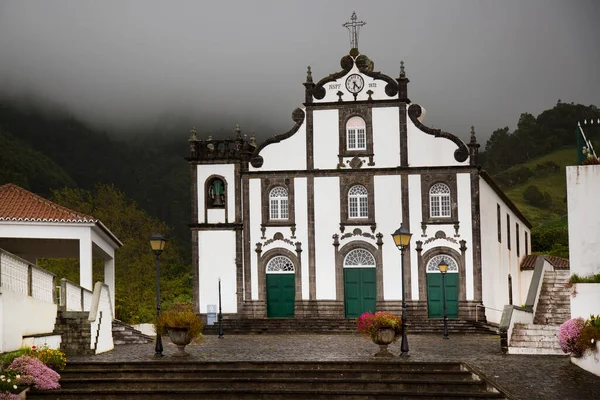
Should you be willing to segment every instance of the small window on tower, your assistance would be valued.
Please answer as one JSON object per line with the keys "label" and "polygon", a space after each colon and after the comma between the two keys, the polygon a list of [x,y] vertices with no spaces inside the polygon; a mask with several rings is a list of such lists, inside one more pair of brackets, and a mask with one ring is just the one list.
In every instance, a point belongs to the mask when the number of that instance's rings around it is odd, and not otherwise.
{"label": "small window on tower", "polygon": [[360,185],[356,185],[351,187],[348,193],[348,218],[368,218],[368,194],[367,190],[364,186]]}
{"label": "small window on tower", "polygon": [[366,135],[366,122],[360,117],[356,116],[349,119],[346,125],[347,141],[347,150],[367,150]]}
{"label": "small window on tower", "polygon": [[450,191],[449,187],[445,184],[441,183],[435,183],[430,189],[429,195],[430,197],[430,217],[435,218],[447,218],[451,217],[451,204]]}
{"label": "small window on tower", "polygon": [[214,208],[220,208],[225,206],[225,185],[222,179],[216,178],[211,181],[208,191],[209,199],[208,206]]}
{"label": "small window on tower", "polygon": [[289,216],[288,205],[288,191],[283,187],[279,186],[272,189],[269,195],[270,205],[270,220],[287,220]]}

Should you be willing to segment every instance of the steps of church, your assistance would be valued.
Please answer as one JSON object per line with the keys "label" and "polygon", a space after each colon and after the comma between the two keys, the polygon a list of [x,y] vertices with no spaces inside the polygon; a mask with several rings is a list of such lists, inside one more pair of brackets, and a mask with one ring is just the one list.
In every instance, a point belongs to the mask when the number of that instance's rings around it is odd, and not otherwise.
{"label": "steps of church", "polygon": [[[350,334],[357,333],[355,320],[342,318],[336,319],[266,319],[223,319],[223,332],[227,334],[239,335],[248,334],[284,334],[288,333],[299,334]],[[470,321],[452,319],[448,321],[448,333],[459,334],[475,333],[488,334],[497,334],[496,328]],[[436,319],[409,321],[406,328],[411,334],[428,333],[442,333],[444,327],[443,320]],[[207,335],[216,335],[218,331],[218,323],[205,326],[203,333]]]}
{"label": "steps of church", "polygon": [[164,399],[168,398],[187,399],[207,398],[212,399],[337,399],[385,399],[389,398],[414,399],[500,399],[507,398],[493,386],[462,363],[408,363],[402,360],[353,362],[226,362],[162,361],[155,362],[107,363],[68,363],[66,369],[61,372],[61,389],[50,391],[29,391],[27,399],[134,399]]}
{"label": "steps of church", "polygon": [[559,355],[565,355],[558,342],[558,326],[555,325],[515,324],[511,338],[510,345],[508,350],[509,354],[536,354]]}
{"label": "steps of church", "polygon": [[151,342],[155,339],[150,336],[144,334],[140,331],[125,323],[119,320],[113,320],[112,324],[112,328],[113,340],[114,345],[131,344],[142,344]]}
{"label": "steps of church", "polygon": [[570,309],[570,302],[571,290],[565,286],[569,279],[569,271],[545,271],[534,319],[534,324],[559,325],[569,319],[571,314]]}

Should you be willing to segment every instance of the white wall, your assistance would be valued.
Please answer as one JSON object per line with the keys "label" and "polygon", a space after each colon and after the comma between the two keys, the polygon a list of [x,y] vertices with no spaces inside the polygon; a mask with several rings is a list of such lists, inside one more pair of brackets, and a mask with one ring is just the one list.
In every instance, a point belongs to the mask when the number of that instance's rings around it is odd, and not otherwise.
{"label": "white wall", "polygon": [[313,156],[315,169],[335,169],[338,163],[339,145],[339,114],[338,110],[313,110]]}
{"label": "white wall", "polygon": [[199,164],[197,167],[197,179],[198,197],[197,201],[198,207],[198,223],[213,222],[226,222],[223,220],[213,220],[218,214],[212,214],[212,221],[205,221],[204,213],[205,207],[205,196],[204,191],[207,178],[213,175],[220,175],[226,180],[227,188],[226,198],[228,213],[228,222],[233,223],[235,220],[235,185],[234,164],[206,164],[208,165]]}
{"label": "white wall", "polygon": [[450,140],[445,138],[437,138],[422,131],[416,127],[408,116],[407,110],[408,165],[412,167],[421,166],[441,166],[468,165],[468,159],[464,162],[460,163],[455,160],[454,155],[455,150],[458,148],[456,144]]}
{"label": "white wall", "polygon": [[16,293],[5,288],[0,288],[0,316],[1,320],[0,331],[0,352],[6,352],[18,350],[22,345],[22,337],[25,335],[44,334],[51,334],[54,328],[57,312],[57,305],[36,299]]}
{"label": "white wall", "polygon": [[[459,236],[456,241],[465,240],[467,249],[465,253],[466,300],[474,300],[473,263],[473,246],[472,223],[472,213],[471,208],[472,198],[470,173],[459,173],[457,176],[457,190],[458,216],[460,223],[459,232]],[[460,245],[457,250],[460,254]]]}
{"label": "white wall", "polygon": [[409,208],[410,230],[413,235],[411,238],[410,252],[411,250],[411,293],[414,300],[419,299],[419,285],[422,284],[426,285],[426,282],[419,283],[418,272],[418,262],[415,242],[423,239],[421,236],[422,207],[421,192],[421,177],[417,174],[412,174],[408,176],[409,202]]}
{"label": "white wall", "polygon": [[[484,179],[480,179],[481,241],[482,267],[482,292],[483,302],[486,307],[502,310],[504,306],[509,303],[508,288],[508,274],[512,274],[513,304],[518,305],[524,304],[527,299],[521,296],[526,293],[531,281],[526,279],[531,275],[520,273],[520,262],[525,255],[524,242],[524,231],[530,235],[529,230],[522,221],[517,219],[515,215]],[[520,257],[516,257],[515,228],[515,222],[518,222],[521,230],[520,235],[522,242]],[[489,322],[499,323],[501,316],[501,312],[486,309],[486,316]],[[501,205],[500,214],[502,242],[498,243],[497,224],[497,204]],[[507,235],[506,216],[507,212],[510,216],[511,242],[511,249],[507,249]],[[522,286],[528,288],[521,290]]]}
{"label": "white wall", "polygon": [[221,278],[221,291],[222,309],[223,313],[237,313],[236,286],[236,274],[235,259],[236,255],[235,240],[235,232],[226,230],[215,230],[213,231],[198,231],[199,282],[199,289],[200,309],[203,313],[209,303],[218,305],[218,279]]}
{"label": "white wall", "polygon": [[566,168],[568,208],[569,250],[570,268],[572,274],[577,274],[581,276],[588,276],[600,273],[600,261],[600,219],[598,215],[600,194],[600,165],[588,165],[584,166],[570,166]]}
{"label": "white wall", "polygon": [[375,167],[394,167],[400,165],[400,144],[399,121],[399,107],[374,107],[372,110],[373,134],[373,144]]}
{"label": "white wall", "polygon": [[[250,165],[249,171],[264,170],[302,170],[306,169],[306,122],[305,120],[297,132],[290,137],[278,143],[274,143],[267,146],[258,154],[263,158],[264,162],[261,168],[255,168]],[[293,126],[293,121],[291,121],[290,130]]]}
{"label": "white wall", "polygon": [[335,259],[332,235],[339,232],[340,208],[339,178],[335,177],[319,177],[314,179],[315,203],[315,239],[316,279],[316,293],[317,299],[336,299],[335,271]]}
{"label": "white wall", "polygon": [[256,243],[262,242],[261,225],[262,218],[261,209],[261,183],[260,179],[249,179],[249,207],[250,221],[246,221],[250,228],[250,240],[251,280],[252,300],[258,300],[258,268],[255,247]]}
{"label": "white wall", "polygon": [[385,300],[397,300],[401,299],[400,251],[395,246],[391,234],[398,229],[402,221],[401,176],[383,175],[374,177],[375,204],[377,229],[376,232],[381,232],[383,235],[382,257],[383,261],[383,295]]}
{"label": "white wall", "polygon": [[[355,65],[349,73],[335,81],[330,82],[324,85],[326,92],[325,96],[322,100],[313,99],[313,103],[332,102],[337,102],[339,99],[337,92],[341,91],[343,93],[342,97],[342,101],[347,102],[354,102],[354,95],[348,91],[345,84],[348,76],[352,74],[357,74],[361,75],[364,81],[364,87],[357,95],[357,101],[364,101],[368,99],[367,91],[371,90],[373,92],[371,96],[373,100],[393,99],[395,97],[390,97],[385,94],[386,81],[376,80],[366,75],[360,73]],[[312,72],[316,75],[317,71]],[[318,81],[321,78],[317,78]]]}
{"label": "white wall", "polygon": [[308,201],[307,186],[307,178],[294,178],[295,204],[296,237],[295,241],[299,241],[302,245],[301,261],[302,265],[302,299],[309,299],[309,268],[308,255],[309,251],[308,244],[308,224],[307,205]]}

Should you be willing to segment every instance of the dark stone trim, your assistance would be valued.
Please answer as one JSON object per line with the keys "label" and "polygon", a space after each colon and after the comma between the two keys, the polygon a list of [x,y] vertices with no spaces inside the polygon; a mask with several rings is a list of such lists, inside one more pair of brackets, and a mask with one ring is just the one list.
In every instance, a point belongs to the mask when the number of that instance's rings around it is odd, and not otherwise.
{"label": "dark stone trim", "polygon": [[[410,219],[409,198],[408,175],[403,173],[401,176],[401,195],[402,217],[402,225],[411,232]],[[411,246],[410,243],[404,254],[404,269],[405,287],[407,299],[412,299],[411,270]]]}
{"label": "dark stone trim", "polygon": [[306,164],[307,170],[314,170],[314,148],[313,113],[313,109],[307,109],[306,112]]}
{"label": "dark stone trim", "polygon": [[243,205],[242,209],[243,215],[243,239],[244,261],[244,301],[251,301],[252,297],[251,259],[250,227],[253,222],[250,218],[250,206],[249,201],[250,197],[249,192],[249,176],[243,175],[241,181],[243,195],[242,199]]}
{"label": "dark stone trim", "polygon": [[299,278],[298,269],[300,265],[298,256],[288,249],[282,248],[273,248],[263,253],[257,251],[258,271],[258,300],[267,302],[266,289],[266,267],[271,258],[278,256],[284,256],[290,259],[294,265],[295,283],[296,293],[294,298],[298,298],[298,288],[300,288],[300,299],[302,290],[301,291],[302,284]]}
{"label": "dark stone trim", "polygon": [[193,224],[189,224],[189,228],[200,231],[209,230],[243,230],[243,223],[195,223]]}
{"label": "dark stone trim", "polygon": [[410,103],[410,101],[408,97],[408,92],[407,87],[410,80],[404,76],[402,76],[397,80],[398,84],[398,99],[402,102],[406,103]]}
{"label": "dark stone trim", "polygon": [[198,242],[198,231],[192,229],[191,233],[192,249],[192,265],[193,305],[195,314],[200,312],[199,301],[200,294],[199,291],[199,265]]}
{"label": "dark stone trim", "polygon": [[423,254],[420,262],[418,276],[420,288],[424,286],[425,288],[420,295],[424,295],[418,299],[420,300],[426,300],[428,305],[428,299],[426,290],[427,285],[427,265],[434,256],[441,255],[448,255],[456,260],[459,268],[458,274],[459,284],[459,301],[466,299],[466,270],[464,258],[455,250],[449,247],[443,246],[440,246],[429,249]]}
{"label": "dark stone trim", "polygon": [[[367,173],[375,175],[399,175],[405,173],[417,174],[432,173],[465,173],[478,169],[469,165],[458,166],[422,167],[399,167],[377,168],[369,168]],[[248,175],[254,178],[266,178],[272,176],[285,175],[297,177],[302,177],[313,176],[318,177],[320,176],[337,177],[345,173],[352,173],[358,171],[342,170],[337,169],[291,170],[257,171],[242,172],[243,175]],[[362,169],[361,173],[367,172]]]}
{"label": "dark stone trim", "polygon": [[312,90],[312,94],[315,99],[319,100],[324,98],[326,94],[326,90],[324,87],[325,84],[335,81],[340,78],[348,74],[354,65],[354,61],[350,55],[344,55],[340,61],[340,63],[342,70],[338,72],[329,75],[321,79]]}
{"label": "dark stone trim", "polygon": [[376,80],[382,80],[386,82],[385,91],[386,95],[390,97],[395,97],[398,93],[398,83],[392,78],[382,73],[377,71],[373,71],[373,64],[371,60],[365,55],[359,55],[356,59],[355,63],[359,71],[364,74]]}
{"label": "dark stone trim", "polygon": [[422,131],[435,137],[440,137],[448,139],[455,143],[458,148],[454,153],[455,160],[459,162],[463,162],[467,160],[469,156],[469,150],[462,140],[450,133],[442,131],[441,129],[430,128],[421,123],[417,118],[422,114],[422,110],[420,106],[416,104],[411,104],[408,109],[408,114],[414,125]]}
{"label": "dark stone trim", "polygon": [[[375,225],[375,212],[374,199],[375,195],[374,188],[374,176],[370,174],[366,175],[364,171],[359,172],[355,171],[349,172],[339,175],[340,191],[340,226],[349,225]],[[348,215],[348,192],[354,185],[361,185],[365,187],[368,193],[368,218],[350,218]]]}
{"label": "dark stone trim", "polygon": [[[371,161],[368,165],[374,165],[372,158],[374,154],[372,118],[372,107],[356,106],[354,107],[347,107],[340,109],[338,115],[339,119],[338,123],[339,129],[339,151],[338,156],[340,165],[343,165],[343,157],[371,157]],[[366,139],[366,150],[347,150],[347,131],[346,126],[349,119],[356,116],[361,118],[365,121]]]}
{"label": "dark stone trim", "polygon": [[381,247],[376,247],[372,244],[364,241],[352,241],[340,248],[334,245],[335,263],[335,273],[336,295],[336,300],[339,301],[345,302],[344,281],[344,260],[348,253],[357,249],[364,249],[370,252],[374,257],[376,264],[376,301],[383,301],[383,267]]}
{"label": "dark stone trim", "polygon": [[504,202],[513,213],[530,229],[532,228],[532,224],[522,213],[495,182],[491,176],[483,169],[479,169],[479,174],[490,186],[494,191]]}
{"label": "dark stone trim", "polygon": [[[296,226],[295,219],[295,202],[294,179],[293,177],[285,176],[270,176],[269,178],[261,179],[261,214],[262,218],[261,227],[267,227],[271,226],[282,227],[294,227],[294,231]],[[276,187],[284,187],[288,193],[288,220],[270,220],[270,202],[269,193]]]}
{"label": "dark stone trim", "polygon": [[260,168],[263,164],[264,160],[259,154],[265,147],[269,145],[274,143],[278,143],[294,135],[298,131],[300,127],[303,123],[305,118],[305,113],[301,108],[296,108],[292,113],[292,119],[295,123],[294,127],[287,132],[267,139],[260,144],[253,152],[251,158],[251,162],[252,166],[256,168]]}
{"label": "dark stone trim", "polygon": [[479,173],[474,170],[470,173],[471,183],[471,204],[472,226],[472,238],[473,242],[472,246],[473,262],[473,278],[474,300],[476,302],[482,302],[482,280],[481,245],[481,235],[480,200]]}
{"label": "dark stone trim", "polygon": [[199,223],[198,216],[198,184],[197,171],[198,167],[194,164],[190,164],[191,182],[191,221],[195,223]]}
{"label": "dark stone trim", "polygon": [[308,258],[309,266],[308,264],[309,276],[309,300],[316,300],[316,264],[315,245],[316,247],[315,238],[315,209],[314,186],[314,176],[307,176],[307,207],[308,233]]}
{"label": "dark stone trim", "polygon": [[309,110],[317,110],[342,109],[345,107],[353,107],[363,105],[367,105],[372,108],[381,107],[397,107],[403,104],[396,99],[392,99],[390,100],[362,100],[343,103],[337,102],[306,103],[302,104]]}
{"label": "dark stone trim", "polygon": [[[458,223],[457,186],[457,175],[454,173],[433,173],[429,174],[421,174],[422,224],[454,224]],[[430,216],[430,196],[429,194],[431,187],[438,183],[442,183],[448,186],[450,191],[451,209],[451,216],[446,218]]]}
{"label": "dark stone trim", "polygon": [[401,103],[399,107],[399,127],[400,149],[400,166],[404,167],[408,167],[408,156],[407,133],[407,103]]}
{"label": "dark stone trim", "polygon": [[[221,175],[214,174],[209,176],[208,176],[204,182],[204,221],[207,222],[208,220],[208,209],[224,209],[225,213],[225,223],[228,223],[228,208],[229,186],[229,182]],[[210,199],[209,190],[211,183],[217,179],[222,181],[224,185],[224,196],[223,201],[224,203],[222,207],[217,207],[209,206],[209,202],[212,202],[212,199]],[[239,164],[235,163],[234,166],[234,171],[239,171]],[[234,176],[238,176],[237,174]]]}

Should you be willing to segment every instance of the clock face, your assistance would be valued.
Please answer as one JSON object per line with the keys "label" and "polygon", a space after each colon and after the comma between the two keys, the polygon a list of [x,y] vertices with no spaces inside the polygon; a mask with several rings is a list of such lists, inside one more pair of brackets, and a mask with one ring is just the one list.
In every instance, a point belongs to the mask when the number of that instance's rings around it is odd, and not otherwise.
{"label": "clock face", "polygon": [[364,82],[363,77],[357,74],[351,74],[346,80],[346,89],[352,93],[357,93],[361,91],[364,86]]}

